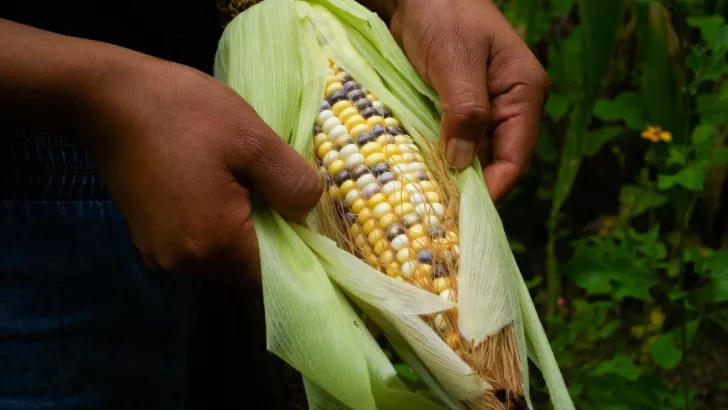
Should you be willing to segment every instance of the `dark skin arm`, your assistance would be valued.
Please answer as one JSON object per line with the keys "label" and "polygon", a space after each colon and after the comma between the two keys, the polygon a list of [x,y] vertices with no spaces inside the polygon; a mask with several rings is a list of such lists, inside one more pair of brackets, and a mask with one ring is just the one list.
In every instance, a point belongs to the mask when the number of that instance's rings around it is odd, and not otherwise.
{"label": "dark skin arm", "polygon": [[218,274],[226,278],[245,278],[256,290],[259,286],[260,267],[256,237],[252,224],[250,198],[254,192],[284,216],[298,220],[316,204],[322,191],[321,182],[312,167],[269,128],[255,112],[236,92],[207,75],[196,70],[107,44],[59,35],[0,19],[0,122],[44,128],[74,136],[88,148],[99,165],[100,173],[125,217],[134,241],[149,266],[182,273]]}
{"label": "dark skin arm", "polygon": [[484,175],[494,202],[501,200],[514,186],[527,169],[536,143],[541,112],[549,91],[550,80],[539,62],[491,0],[360,0],[359,2],[389,20],[392,34],[419,73],[438,93],[443,111],[441,130],[441,146],[449,163],[455,168],[462,168],[470,164],[477,153],[484,166]]}

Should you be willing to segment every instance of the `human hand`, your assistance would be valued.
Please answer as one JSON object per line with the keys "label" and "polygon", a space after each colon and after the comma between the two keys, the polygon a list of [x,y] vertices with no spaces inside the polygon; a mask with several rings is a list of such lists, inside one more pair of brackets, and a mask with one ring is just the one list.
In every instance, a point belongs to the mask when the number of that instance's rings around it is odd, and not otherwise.
{"label": "human hand", "polygon": [[538,61],[491,0],[399,0],[398,4],[392,7],[391,32],[416,69],[439,95],[443,112],[441,127],[441,146],[450,165],[459,169],[469,166],[477,152],[484,167],[484,176],[493,200],[498,201],[511,189],[527,169],[536,144],[541,112],[549,91],[550,82],[546,73]]}
{"label": "human hand", "polygon": [[245,273],[257,281],[260,271],[258,247],[251,219],[251,196],[253,191],[283,216],[298,220],[314,207],[322,192],[321,181],[313,168],[266,124],[236,92],[209,76],[190,68],[153,59],[142,59],[114,69],[113,79],[95,85],[87,118],[91,121],[84,124],[85,134],[90,135],[85,141],[99,165],[100,172],[127,221],[133,240],[148,264],[168,271],[219,274],[238,279]]}

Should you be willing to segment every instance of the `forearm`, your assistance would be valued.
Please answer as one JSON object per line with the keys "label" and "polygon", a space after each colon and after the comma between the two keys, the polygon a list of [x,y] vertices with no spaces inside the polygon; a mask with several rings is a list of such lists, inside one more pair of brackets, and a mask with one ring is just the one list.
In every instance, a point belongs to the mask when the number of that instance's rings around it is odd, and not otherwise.
{"label": "forearm", "polygon": [[5,125],[29,126],[46,130],[54,130],[75,128],[81,119],[98,108],[93,107],[100,95],[109,88],[110,81],[121,71],[128,69],[138,61],[145,61],[138,54],[128,50],[102,43],[60,35],[0,19],[0,121]]}

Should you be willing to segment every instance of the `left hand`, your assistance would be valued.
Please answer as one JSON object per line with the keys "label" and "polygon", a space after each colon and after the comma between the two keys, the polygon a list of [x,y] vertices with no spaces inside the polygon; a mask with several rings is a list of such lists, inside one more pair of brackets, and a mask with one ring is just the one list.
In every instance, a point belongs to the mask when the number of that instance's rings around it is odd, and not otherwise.
{"label": "left hand", "polygon": [[392,34],[418,72],[438,92],[443,112],[441,127],[441,146],[451,166],[461,169],[470,165],[477,152],[485,168],[484,174],[491,196],[496,202],[506,194],[526,171],[536,144],[541,113],[549,91],[550,81],[543,67],[491,0],[400,0],[394,5],[390,2]]}

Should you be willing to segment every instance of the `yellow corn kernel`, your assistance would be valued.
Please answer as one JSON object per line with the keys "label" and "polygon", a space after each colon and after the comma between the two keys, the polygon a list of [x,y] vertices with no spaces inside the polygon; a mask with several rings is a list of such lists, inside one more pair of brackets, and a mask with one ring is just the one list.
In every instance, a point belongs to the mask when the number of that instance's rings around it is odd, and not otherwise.
{"label": "yellow corn kernel", "polygon": [[449,241],[444,238],[438,238],[432,240],[432,247],[437,253],[447,251],[451,249],[451,245]]}
{"label": "yellow corn kernel", "polygon": [[382,149],[382,147],[379,143],[375,142],[371,142],[366,144],[360,148],[360,153],[366,157],[368,157],[373,154],[377,153],[381,153]]}
{"label": "yellow corn kernel", "polygon": [[331,95],[333,93],[337,91],[343,91],[343,84],[339,81],[335,81],[330,83],[330,84],[326,86],[325,93],[327,97]]}
{"label": "yellow corn kernel", "polygon": [[426,278],[429,283],[430,276],[432,272],[432,265],[426,264],[420,264],[415,268],[414,275],[421,278]]}
{"label": "yellow corn kernel", "polygon": [[383,147],[382,151],[385,156],[389,158],[390,157],[394,155],[400,155],[401,153],[398,145],[396,144],[387,144],[387,145]]}
{"label": "yellow corn kernel", "polygon": [[397,277],[401,278],[401,276],[397,276],[402,272],[398,263],[394,262],[394,263],[387,264],[386,270],[386,274],[389,276],[393,277]]}
{"label": "yellow corn kernel", "polygon": [[335,114],[333,115],[339,116],[344,109],[352,108],[353,106],[352,102],[348,100],[343,100],[337,102],[333,105],[331,110]]}
{"label": "yellow corn kernel", "polygon": [[359,234],[361,235],[357,235],[354,239],[355,244],[359,249],[363,250],[367,248],[368,248],[368,244],[366,236]]}
{"label": "yellow corn kernel", "polygon": [[370,100],[371,101],[375,101],[378,99],[372,94],[370,93],[366,95],[366,98]]}
{"label": "yellow corn kernel", "polygon": [[458,332],[451,332],[447,337],[447,342],[450,347],[455,350],[457,350],[461,345],[461,340],[460,336]]}
{"label": "yellow corn kernel", "polygon": [[322,143],[329,141],[329,139],[328,135],[323,133],[320,133],[315,136],[314,140],[314,144],[317,149]]}
{"label": "yellow corn kernel", "polygon": [[350,129],[350,134],[353,138],[357,138],[360,135],[364,133],[369,131],[369,127],[365,124],[359,124]]}
{"label": "yellow corn kernel", "polygon": [[389,250],[390,246],[389,242],[384,239],[382,239],[375,243],[374,248],[374,252],[379,256],[381,256],[385,251]]}
{"label": "yellow corn kernel", "polygon": [[374,219],[370,219],[370,220],[363,224],[361,228],[361,230],[365,235],[369,235],[376,227],[376,222]]}
{"label": "yellow corn kernel", "polygon": [[377,164],[386,161],[386,158],[383,153],[379,152],[370,155],[365,158],[365,163],[367,167],[372,168]]}
{"label": "yellow corn kernel", "polygon": [[411,260],[416,259],[416,253],[412,250],[408,248],[404,248],[397,252],[397,261],[401,264],[403,264]]}
{"label": "yellow corn kernel", "polygon": [[428,202],[432,204],[433,203],[439,203],[441,199],[439,195],[435,192],[431,191],[427,191],[426,193],[425,191],[425,196]]}
{"label": "yellow corn kernel", "polygon": [[[349,106],[350,107],[346,108],[339,113],[338,116],[341,122],[344,123],[350,118],[355,115],[358,115],[358,111],[355,107]],[[343,102],[345,101],[341,101],[339,102]],[[349,100],[344,100],[347,101]]]}
{"label": "yellow corn kernel", "polygon": [[365,258],[366,258],[367,263],[371,266],[375,268],[377,268],[379,264],[378,260],[375,254],[373,253],[368,253]]}
{"label": "yellow corn kernel", "polygon": [[385,215],[379,220],[379,225],[382,229],[386,229],[394,223],[398,221],[398,219],[395,214],[390,213]]}
{"label": "yellow corn kernel", "polygon": [[395,259],[396,255],[394,251],[390,249],[386,249],[380,256],[380,261],[381,263],[386,265],[392,263]]}
{"label": "yellow corn kernel", "polygon": [[409,193],[407,191],[399,190],[401,191],[396,191],[391,195],[389,196],[388,201],[393,207],[409,201],[410,197]]}
{"label": "yellow corn kernel", "polygon": [[354,225],[353,223],[349,229],[350,234],[352,237],[356,237],[362,233],[362,230],[361,225],[355,223]]}
{"label": "yellow corn kernel", "polygon": [[448,231],[445,236],[445,239],[451,244],[455,245],[459,244],[459,239],[457,234],[453,231]]}
{"label": "yellow corn kernel", "polygon": [[422,190],[422,191],[427,192],[436,192],[435,189],[435,185],[430,181],[420,181],[419,183]]}
{"label": "yellow corn kernel", "polygon": [[417,238],[422,237],[426,235],[426,231],[423,225],[421,224],[416,224],[412,226],[407,230],[407,232],[408,236],[412,238]]}
{"label": "yellow corn kernel", "polygon": [[344,161],[340,159],[338,159],[331,163],[328,170],[330,175],[335,176],[341,171],[345,169],[346,169],[346,165]]}
{"label": "yellow corn kernel", "polygon": [[424,236],[413,239],[412,244],[411,246],[413,251],[418,252],[427,249],[431,246],[431,242],[429,238],[425,236]]}
{"label": "yellow corn kernel", "polygon": [[417,153],[415,156],[418,162],[425,164],[426,162],[424,158],[421,154]]}
{"label": "yellow corn kernel", "polygon": [[394,118],[393,117],[389,117],[383,120],[385,126],[390,127],[394,127],[399,126],[399,122]]}
{"label": "yellow corn kernel", "polygon": [[357,114],[348,118],[344,125],[346,126],[346,128],[350,130],[357,125],[360,125],[365,124],[365,120],[362,116]]}
{"label": "yellow corn kernel", "polygon": [[341,198],[339,189],[334,185],[333,185],[329,188],[328,192],[329,196],[332,200],[337,200]]}
{"label": "yellow corn kernel", "polygon": [[352,211],[356,214],[359,214],[365,207],[366,209],[366,201],[362,198],[358,198],[351,206]]}
{"label": "yellow corn kernel", "polygon": [[[338,82],[342,82],[335,76],[327,76],[326,87],[327,87],[332,84]],[[343,87],[343,84],[342,85]]]}
{"label": "yellow corn kernel", "polygon": [[369,198],[367,202],[367,207],[371,209],[373,209],[378,205],[383,202],[387,201],[387,197],[382,193],[378,193]]}
{"label": "yellow corn kernel", "polygon": [[319,159],[323,159],[324,156],[335,147],[334,146],[330,141],[326,141],[319,145],[317,149],[317,154],[319,158]]}
{"label": "yellow corn kernel", "polygon": [[356,185],[355,181],[354,181],[350,179],[346,181],[338,188],[342,197],[344,197],[352,190],[357,188]]}
{"label": "yellow corn kernel", "polygon": [[373,127],[376,125],[382,125],[384,124],[384,120],[385,119],[380,116],[373,116],[367,119],[366,118],[366,123],[369,127]]}
{"label": "yellow corn kernel", "polygon": [[439,277],[434,279],[432,283],[433,289],[435,293],[439,294],[448,289],[451,288],[451,282],[449,278],[443,277]]}
{"label": "yellow corn kernel", "polygon": [[381,240],[385,238],[385,235],[382,229],[375,229],[367,236],[368,242],[370,245],[374,245]]}
{"label": "yellow corn kernel", "polygon": [[370,209],[366,208],[365,207],[362,211],[357,214],[357,221],[361,224],[363,225],[367,221],[372,218],[372,214]]}
{"label": "yellow corn kernel", "polygon": [[401,218],[402,217],[412,212],[414,212],[415,208],[413,204],[409,203],[403,203],[394,207],[394,214]]}

